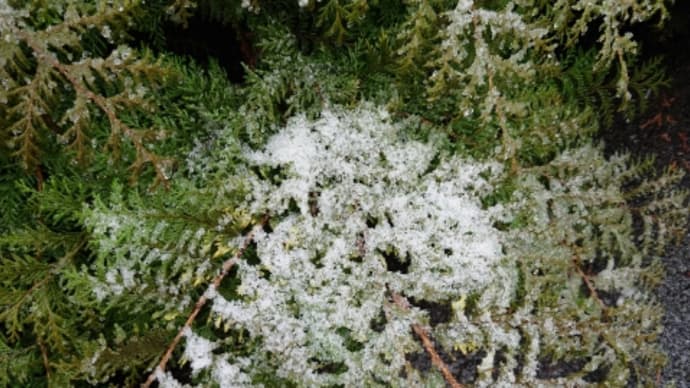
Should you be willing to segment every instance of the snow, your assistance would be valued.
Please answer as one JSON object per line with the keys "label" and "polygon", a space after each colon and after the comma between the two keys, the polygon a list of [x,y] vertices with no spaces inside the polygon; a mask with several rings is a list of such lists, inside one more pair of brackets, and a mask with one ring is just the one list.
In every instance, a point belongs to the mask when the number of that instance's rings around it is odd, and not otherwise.
{"label": "snow", "polygon": [[[282,169],[282,180],[275,185],[256,177],[252,178],[251,212],[274,214],[271,233],[260,233],[255,238],[260,265],[253,266],[240,261],[239,275],[243,282],[237,291],[244,299],[230,301],[213,292],[212,312],[234,327],[243,328],[263,340],[255,362],[278,362],[278,376],[295,379],[309,385],[321,385],[336,381],[361,385],[363,376],[375,376],[394,383],[405,362],[403,349],[418,349],[409,329],[411,323],[423,320],[424,313],[415,308],[405,312],[389,308],[388,289],[419,299],[441,301],[480,292],[484,306],[507,307],[516,275],[502,266],[502,235],[493,225],[492,211],[482,209],[480,199],[492,186],[481,174],[495,175],[501,172],[500,165],[446,157],[436,166],[431,165],[436,153],[433,145],[406,139],[403,133],[405,123],[393,125],[386,110],[365,104],[353,111],[334,109],[324,111],[320,119],[311,122],[303,116],[295,117],[259,151],[245,150],[245,157],[250,164]],[[191,354],[198,356],[197,366],[209,366],[213,362],[204,355],[211,345],[194,340]],[[341,374],[317,373],[318,365],[325,362],[345,363],[347,370]],[[382,252],[395,253],[407,266],[406,270],[391,269]],[[389,320],[382,331],[373,331],[370,322],[388,310]],[[348,350],[342,329],[346,329],[350,340],[362,344],[362,350]],[[297,203],[298,211],[290,212],[290,202]],[[383,360],[378,354],[389,354],[390,360]],[[497,283],[505,285],[498,288],[490,286]],[[400,349],[391,353],[391,345]]]}
{"label": "snow", "polygon": [[216,344],[202,337],[195,334],[189,327],[185,327],[184,332],[186,339],[186,343],[184,353],[184,357],[191,362],[190,363],[191,368],[196,372],[201,369],[206,368],[213,364],[213,356],[212,352],[217,346]]}

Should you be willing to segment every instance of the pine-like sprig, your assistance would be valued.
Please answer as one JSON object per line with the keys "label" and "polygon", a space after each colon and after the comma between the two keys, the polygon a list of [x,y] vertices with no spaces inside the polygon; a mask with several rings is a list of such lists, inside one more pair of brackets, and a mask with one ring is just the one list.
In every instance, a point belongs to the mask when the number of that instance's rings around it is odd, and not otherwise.
{"label": "pine-like sprig", "polygon": [[[591,138],[620,109],[631,115],[645,104],[643,97],[665,82],[656,62],[636,63],[636,46],[623,31],[634,23],[665,15],[662,2],[479,0],[348,1],[177,0],[127,1],[23,0],[0,4],[0,208],[0,385],[136,385],[150,373],[162,384],[183,380],[199,384],[293,386],[351,381],[381,384],[382,379],[406,385],[478,384],[483,386],[636,382],[650,385],[664,358],[656,343],[661,312],[650,290],[663,276],[658,256],[685,229],[687,193],[675,189],[681,171],[654,172],[650,161],[637,162],[619,154],[605,159]],[[242,46],[246,76],[241,84],[230,84],[224,71],[212,59],[206,69],[186,59],[147,52],[146,46],[165,52],[163,25],[182,28],[193,18],[226,25]],[[242,237],[268,213],[272,215],[217,287],[208,287],[247,241]],[[197,318],[182,332],[187,339],[170,352],[165,374],[153,367],[192,310]],[[568,28],[587,28],[603,40],[586,50]],[[330,140],[284,148],[333,126]],[[299,335],[280,339],[281,333],[303,331],[317,334],[310,343],[298,343]],[[470,246],[488,254],[455,268],[470,256],[457,254]],[[384,202],[392,211],[362,213],[370,201]],[[441,237],[447,242],[466,241],[450,251],[428,242]],[[466,233],[449,233],[473,214],[478,216]],[[430,269],[405,278],[405,265]],[[341,327],[323,325],[340,311]],[[195,308],[194,301],[213,298],[213,306]],[[307,164],[325,173],[299,175]],[[414,246],[415,233],[433,236]],[[363,134],[371,134],[368,142],[347,141]],[[363,355],[363,349],[384,349],[379,354]],[[151,183],[165,185],[167,190],[150,190]],[[423,368],[429,356],[436,369]],[[465,280],[444,283],[455,274]],[[284,277],[291,265],[301,270]],[[487,239],[472,235],[487,230]],[[352,274],[368,265],[372,271]]]}
{"label": "pine-like sprig", "polygon": [[[88,161],[93,151],[104,149],[116,160],[130,157],[120,155],[124,144],[133,149],[130,167],[135,178],[147,164],[155,170],[155,184],[166,183],[169,178],[172,160],[155,154],[146,145],[166,136],[166,128],[143,128],[127,121],[124,114],[137,111],[152,112],[155,107],[150,99],[151,88],[155,89],[173,74],[145,53],[140,54],[127,47],[117,45],[126,38],[125,28],[140,9],[138,2],[120,2],[96,6],[71,2],[55,7],[64,11],[64,17],[49,13],[45,21],[40,10],[23,18],[18,11],[9,14],[4,33],[5,39],[0,45],[0,50],[5,61],[0,69],[0,76],[6,88],[0,93],[0,98],[8,103],[7,116],[3,123],[2,131],[8,134],[15,156],[26,170],[32,171],[41,164],[51,143],[60,143],[82,164]],[[105,122],[109,132],[106,138],[91,128]],[[36,22],[35,18],[44,23],[35,29],[21,28]]]}

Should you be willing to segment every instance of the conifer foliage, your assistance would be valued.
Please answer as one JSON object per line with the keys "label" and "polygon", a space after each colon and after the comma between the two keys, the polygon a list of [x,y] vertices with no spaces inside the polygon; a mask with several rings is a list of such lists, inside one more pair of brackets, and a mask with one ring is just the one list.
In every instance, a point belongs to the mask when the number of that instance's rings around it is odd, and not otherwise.
{"label": "conifer foliage", "polygon": [[[686,232],[687,194],[676,188],[682,170],[654,171],[652,162],[623,155],[606,156],[592,138],[617,114],[634,115],[667,79],[660,75],[660,61],[641,62],[631,26],[643,22],[663,23],[669,16],[662,0],[561,0],[406,0],[158,0],[84,1],[0,0],[0,377],[0,385],[61,386],[77,385],[242,386],[422,386],[653,385],[665,358],[656,341],[663,312],[651,292],[664,275],[660,258],[667,246]],[[243,83],[230,84],[226,70],[211,59],[206,67],[166,51],[165,30],[189,28],[192,20],[222,24],[242,51]]]}

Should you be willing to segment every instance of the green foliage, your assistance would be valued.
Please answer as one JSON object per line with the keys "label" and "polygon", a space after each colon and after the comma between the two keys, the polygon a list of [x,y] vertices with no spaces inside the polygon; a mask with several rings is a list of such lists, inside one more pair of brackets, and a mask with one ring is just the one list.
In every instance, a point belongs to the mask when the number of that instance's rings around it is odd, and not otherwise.
{"label": "green foliage", "polygon": [[[638,385],[653,386],[656,371],[663,366],[664,357],[655,344],[646,342],[644,338],[656,338],[660,331],[660,311],[648,291],[661,281],[663,270],[658,259],[663,253],[663,241],[679,240],[684,235],[687,213],[684,199],[688,193],[672,190],[682,176],[682,172],[672,170],[657,175],[650,170],[652,162],[632,163],[627,156],[616,155],[606,161],[595,148],[587,147],[573,151],[566,151],[547,166],[533,168],[524,172],[518,180],[513,203],[520,203],[523,222],[513,227],[515,240],[510,244],[515,251],[522,281],[518,283],[514,307],[517,317],[528,310],[533,312],[539,324],[529,325],[530,335],[541,338],[538,348],[519,350],[539,353],[538,359],[569,360],[594,355],[582,367],[581,376],[598,369],[609,369],[606,379],[613,381],[629,381],[631,373],[638,377]],[[636,295],[627,291],[644,285]],[[554,317],[570,317],[563,322]],[[573,337],[572,329],[580,333]],[[636,322],[632,331],[630,322]]]}
{"label": "green foliage", "polygon": [[563,69],[554,78],[554,82],[559,83],[558,88],[565,98],[584,108],[588,106],[596,106],[600,121],[605,128],[611,127],[616,114],[621,110],[629,121],[646,111],[648,102],[651,96],[656,96],[661,88],[669,86],[669,80],[661,67],[661,57],[654,58],[632,69],[630,77],[629,90],[631,94],[631,100],[620,105],[615,96],[616,91],[615,78],[608,72],[595,72],[591,71],[596,61],[596,52],[592,50],[585,52],[574,50],[563,61]]}
{"label": "green foliage", "polygon": [[[651,161],[633,161],[623,154],[605,158],[591,139],[621,112],[630,118],[644,110],[648,96],[667,84],[659,59],[641,62],[627,27],[642,21],[664,21],[668,16],[662,1],[571,0],[567,1],[331,0],[316,1],[128,0],[14,0],[0,4],[0,284],[0,386],[138,385],[145,379],[223,263],[235,253],[244,235],[267,212],[274,213],[265,233],[299,213],[302,199],[317,213],[318,192],[264,209],[258,202],[291,177],[287,165],[257,165],[246,158],[298,115],[308,122],[321,119],[332,108],[355,115],[365,100],[390,112],[390,123],[405,123],[397,135],[401,145],[419,141],[433,151],[423,178],[452,158],[472,158],[504,166],[502,174],[479,174],[493,186],[481,199],[483,210],[497,217],[492,226],[506,238],[502,268],[515,279],[506,306],[487,305],[486,297],[497,290],[452,296],[453,319],[431,330],[439,348],[476,354],[495,371],[476,369],[478,381],[488,384],[580,384],[599,370],[607,382],[635,381],[650,386],[664,358],[655,341],[662,312],[650,292],[663,276],[658,256],[685,231],[687,193],[675,189],[681,171],[654,172]],[[207,68],[165,52],[164,26],[184,28],[192,17],[228,26],[247,51],[244,83],[233,85],[213,58]],[[219,345],[215,354],[234,366],[263,351],[266,339],[204,308],[193,325],[193,332]],[[300,386],[304,382],[276,374],[277,353],[261,365],[253,365],[251,385]],[[217,291],[223,298],[249,303],[241,271],[233,270]],[[170,364],[176,375],[205,386],[217,378],[207,370],[190,376],[177,349]],[[581,366],[577,371],[553,378],[537,376],[536,369],[560,362]],[[325,356],[309,361],[336,381],[346,366]],[[272,278],[259,249],[250,249],[243,259],[265,279]],[[349,353],[359,352],[365,341],[343,327],[336,333]],[[441,375],[408,367],[411,384],[442,383]],[[412,339],[396,344],[408,354],[423,349]],[[309,308],[294,302],[289,306],[297,317]],[[584,48],[583,32],[595,37],[597,44]],[[426,310],[415,308],[413,318],[428,322]]]}
{"label": "green foliage", "polygon": [[[146,365],[159,356],[161,348],[165,347],[169,339],[170,333],[159,329],[153,329],[140,334],[130,335],[121,329],[119,335],[112,346],[107,346],[102,349],[94,356],[95,360],[89,368],[89,379],[93,382],[106,380],[117,373],[124,373],[122,384],[128,386],[134,386],[138,384],[144,371],[139,368],[132,369],[131,365]],[[107,341],[102,337],[103,342]]]}
{"label": "green foliage", "polygon": [[[62,145],[81,165],[88,162],[94,149],[106,149],[115,161],[121,158],[130,159],[130,167],[136,177],[149,163],[156,172],[156,183],[167,182],[170,161],[149,150],[146,143],[165,137],[165,128],[138,126],[133,116],[137,113],[152,113],[156,106],[150,98],[172,73],[156,62],[146,52],[138,53],[120,44],[126,39],[126,24],[140,22],[136,17],[142,10],[137,2],[93,3],[65,1],[46,6],[38,2],[28,2],[24,5],[28,10],[22,14],[18,11],[5,15],[4,39],[0,46],[3,60],[0,64],[0,77],[5,86],[0,94],[0,99],[8,105],[1,128],[15,157],[27,171],[31,171],[41,164],[48,147]],[[126,155],[121,155],[123,148],[127,149]],[[28,24],[34,28],[22,28]]]}

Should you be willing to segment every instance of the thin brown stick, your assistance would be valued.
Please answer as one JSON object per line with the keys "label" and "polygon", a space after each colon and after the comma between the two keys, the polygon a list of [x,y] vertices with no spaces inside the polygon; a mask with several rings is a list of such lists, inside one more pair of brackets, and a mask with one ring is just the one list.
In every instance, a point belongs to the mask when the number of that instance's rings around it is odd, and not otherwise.
{"label": "thin brown stick", "polygon": [[447,383],[453,388],[461,388],[464,386],[458,382],[452,374],[444,362],[434,348],[434,343],[430,340],[425,328],[418,324],[414,324],[412,327],[415,333],[420,337],[423,346],[429,355],[432,363],[442,374]]}
{"label": "thin brown stick", "polygon": [[[164,371],[168,361],[171,357],[174,350],[184,335],[185,329],[190,328],[197,315],[199,314],[202,308],[208,300],[205,292],[197,301],[193,310],[187,319],[185,323],[171,342],[156,368],[150,374],[147,379],[140,387],[147,388],[156,380],[156,374],[157,370]],[[213,287],[218,288],[225,276],[229,273],[230,269],[234,266],[252,242],[258,229],[263,227],[269,219],[267,214],[262,219],[260,223],[256,226],[246,235],[242,245],[234,256],[224,262],[220,273],[214,279],[212,283]]]}
{"label": "thin brown stick", "polygon": [[576,254],[573,258],[573,264],[578,274],[582,278],[586,285],[591,295],[597,302],[600,306],[605,315],[607,311],[607,307],[604,303],[599,296],[597,291],[595,287],[592,283],[589,276],[580,268],[580,262],[579,258]]}
{"label": "thin brown stick", "polygon": [[[420,339],[425,350],[429,355],[432,363],[441,373],[448,384],[453,388],[463,388],[464,386],[457,381],[450,371],[447,365],[436,351],[433,343],[429,337],[427,330],[422,326],[418,324],[413,324],[412,329]],[[408,310],[410,305],[406,298],[394,292],[392,294],[392,299],[395,304],[404,310]]]}
{"label": "thin brown stick", "polygon": [[49,382],[51,378],[50,366],[46,348],[42,341],[38,340],[37,343],[39,347],[41,352],[47,380]]}
{"label": "thin brown stick", "polygon": [[43,191],[43,187],[44,177],[40,165],[37,165],[35,169],[35,175],[37,183],[36,185],[39,192]]}

